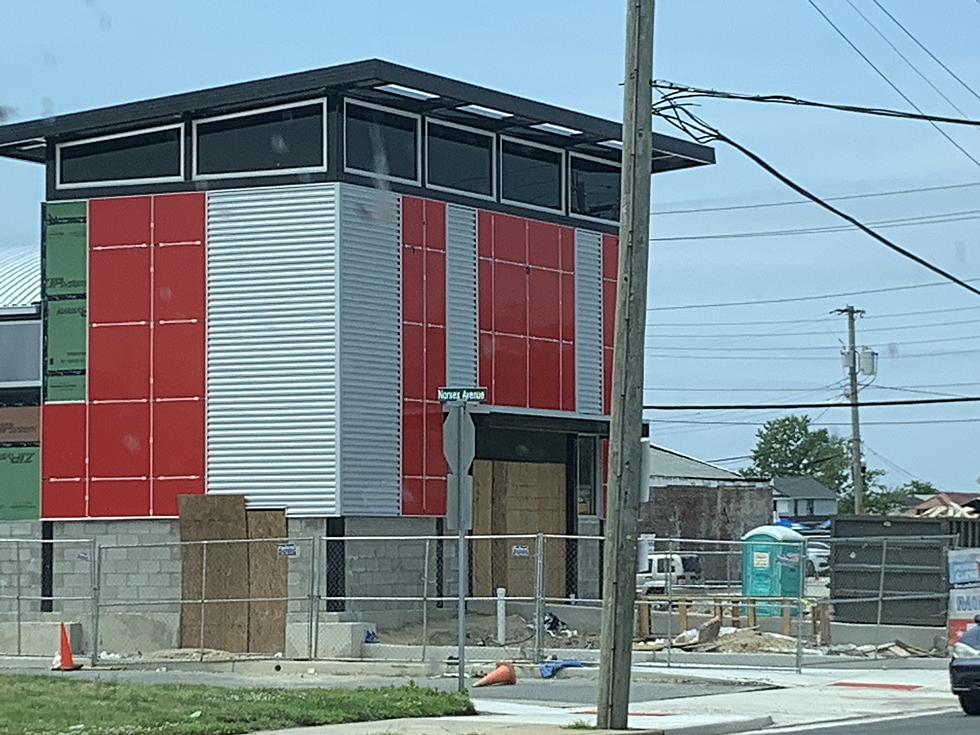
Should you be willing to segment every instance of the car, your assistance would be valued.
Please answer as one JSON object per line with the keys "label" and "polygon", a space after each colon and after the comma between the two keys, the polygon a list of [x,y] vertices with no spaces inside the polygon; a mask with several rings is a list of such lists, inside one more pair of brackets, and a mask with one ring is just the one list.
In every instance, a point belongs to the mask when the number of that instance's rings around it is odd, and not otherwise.
{"label": "car", "polygon": [[952,692],[957,695],[962,709],[967,715],[975,716],[980,715],[980,658],[952,658],[950,665],[950,682]]}
{"label": "car", "polygon": [[830,558],[831,548],[829,544],[817,541],[811,541],[807,543],[807,555],[806,568],[807,576],[823,576],[829,573],[830,567]]}
{"label": "car", "polygon": [[637,594],[664,594],[668,588],[668,579],[670,588],[701,585],[703,581],[703,575],[700,557],[695,554],[683,554],[655,553],[648,556],[646,567],[636,575],[636,586]]}

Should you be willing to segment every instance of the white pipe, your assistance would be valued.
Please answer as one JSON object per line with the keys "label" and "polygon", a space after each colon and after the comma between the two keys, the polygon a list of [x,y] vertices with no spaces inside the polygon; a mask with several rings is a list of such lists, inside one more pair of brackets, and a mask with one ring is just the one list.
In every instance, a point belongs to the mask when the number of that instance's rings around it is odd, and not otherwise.
{"label": "white pipe", "polygon": [[500,645],[506,644],[506,588],[497,588],[496,591],[497,641]]}

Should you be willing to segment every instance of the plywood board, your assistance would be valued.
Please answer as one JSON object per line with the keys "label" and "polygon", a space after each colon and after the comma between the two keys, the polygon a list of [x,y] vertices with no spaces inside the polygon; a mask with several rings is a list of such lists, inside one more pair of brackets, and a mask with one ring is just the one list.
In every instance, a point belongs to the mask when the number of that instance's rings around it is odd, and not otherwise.
{"label": "plywood board", "polygon": [[85,299],[68,299],[70,300],[48,302],[45,322],[46,336],[46,359],[45,370],[49,372],[85,370],[86,366],[87,320],[87,304]]}
{"label": "plywood board", "polygon": [[[196,648],[200,643],[202,626],[204,647],[233,652],[248,651],[248,617],[249,573],[247,540],[239,543],[209,543],[205,554],[203,544],[185,543],[182,548],[182,596],[185,601],[202,599],[202,589],[204,603],[185,602],[182,606],[181,625],[182,647]],[[203,496],[179,496],[180,533],[182,542],[246,539],[248,533],[244,498],[240,496]]]}
{"label": "plywood board", "polygon": [[45,379],[45,402],[84,402],[86,398],[86,374],[75,374],[73,375],[47,375]]}
{"label": "plywood board", "polygon": [[[472,466],[474,493],[473,535],[489,535],[493,533],[492,516],[493,494],[493,462],[485,460],[475,460]],[[483,540],[473,542],[472,555],[472,580],[473,594],[480,596],[494,596],[491,551],[491,542]]]}
{"label": "plywood board", "polygon": [[40,472],[39,447],[6,447],[0,449],[0,521],[37,520],[39,515]]}
{"label": "plywood board", "polygon": [[[248,602],[248,651],[254,653],[273,653],[285,651],[285,645],[288,587],[288,564],[309,564],[310,558],[280,556],[278,550],[281,540],[287,537],[287,521],[283,510],[247,511],[247,528],[250,541],[248,555],[249,599],[264,601]],[[275,539],[266,542],[260,539]]]}
{"label": "plywood board", "polygon": [[86,291],[87,255],[87,202],[65,202],[45,204],[44,237],[45,269],[44,291],[47,296],[83,295]]}
{"label": "plywood board", "polygon": [[17,443],[37,443],[39,439],[40,406],[19,406],[17,407],[0,407],[0,444]]}

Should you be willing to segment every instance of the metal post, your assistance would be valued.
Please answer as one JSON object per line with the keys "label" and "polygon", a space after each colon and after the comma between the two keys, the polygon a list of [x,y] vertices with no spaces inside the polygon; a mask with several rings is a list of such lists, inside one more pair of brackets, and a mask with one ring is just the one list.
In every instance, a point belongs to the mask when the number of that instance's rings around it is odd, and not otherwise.
{"label": "metal post", "polygon": [[428,626],[428,601],[429,579],[430,549],[431,543],[431,539],[426,539],[425,544],[423,571],[422,610],[422,631],[421,654],[421,661],[425,663],[427,652]]}
{"label": "metal post", "polygon": [[99,633],[100,611],[100,598],[101,548],[93,537],[90,541],[90,569],[92,592],[92,606],[91,663],[94,668],[99,662]]}
{"label": "metal post", "polygon": [[[466,532],[466,512],[461,497],[457,503],[457,539],[458,551],[457,555],[458,573],[458,602],[457,606],[458,622],[458,688],[460,692],[466,692],[465,667],[465,648],[466,640],[465,605],[468,583],[468,554]],[[471,419],[466,414],[466,408],[465,403],[457,413],[457,435],[462,437],[464,433],[463,422]],[[463,469],[463,442],[459,440],[457,448],[457,466],[461,476],[467,474]],[[463,480],[460,476],[459,485],[461,492]]]}
{"label": "metal post", "polygon": [[[316,565],[317,553],[317,541],[314,537],[311,541],[310,566],[309,609],[309,634],[308,638],[309,648],[309,660],[313,661],[316,657],[315,640],[316,620],[318,604],[317,585],[317,570]],[[288,586],[287,584],[287,598],[289,597]],[[289,605],[287,601],[287,610]]]}
{"label": "metal post", "polygon": [[21,598],[22,594],[21,579],[21,545],[19,540],[14,540],[16,554],[16,619],[17,651],[18,656],[22,655],[22,621]]}
{"label": "metal post", "polygon": [[876,624],[874,645],[875,643],[874,659],[877,660],[878,656],[878,647],[881,643],[880,639],[880,635],[883,613],[883,602],[885,582],[885,568],[887,560],[887,538],[882,538],[881,565],[879,576],[879,588],[877,606]]}
{"label": "metal post", "polygon": [[544,607],[544,535],[539,533],[536,538],[535,583],[535,635],[534,640],[535,646],[534,655],[536,663],[544,659],[543,651]]}
{"label": "metal post", "polygon": [[807,546],[808,542],[805,538],[800,547],[800,552],[799,565],[800,575],[797,616],[796,673],[802,673],[803,641],[803,635],[804,599],[806,591],[806,574]]}
{"label": "metal post", "polygon": [[207,553],[208,545],[207,541],[202,541],[202,548],[201,584],[200,607],[199,651],[199,658],[203,663],[204,657],[205,629],[205,612],[207,565]]}
{"label": "metal post", "polygon": [[313,632],[311,645],[312,651],[312,660],[318,658],[319,622],[320,610],[323,594],[323,581],[328,572],[327,565],[328,556],[327,551],[328,540],[324,537],[319,537],[314,540],[314,547],[319,549],[322,541],[323,547],[317,557],[319,566],[314,565],[314,573],[316,580],[314,615]]}
{"label": "metal post", "polygon": [[672,593],[672,569],[675,541],[671,540],[668,544],[667,548],[668,556],[667,560],[668,564],[668,568],[666,582],[667,606],[667,665],[669,669],[672,662],[672,653],[673,631],[672,618],[673,614]]}
{"label": "metal post", "polygon": [[496,615],[497,641],[499,645],[503,646],[506,642],[506,588],[496,588]]}
{"label": "metal post", "polygon": [[637,519],[641,488],[648,478],[640,479],[644,364],[652,144],[652,99],[654,0],[631,0],[627,2],[620,230],[611,397],[609,474],[603,586],[603,610],[600,633],[600,676],[597,700],[597,724],[600,729],[623,729],[627,728],[634,621]]}

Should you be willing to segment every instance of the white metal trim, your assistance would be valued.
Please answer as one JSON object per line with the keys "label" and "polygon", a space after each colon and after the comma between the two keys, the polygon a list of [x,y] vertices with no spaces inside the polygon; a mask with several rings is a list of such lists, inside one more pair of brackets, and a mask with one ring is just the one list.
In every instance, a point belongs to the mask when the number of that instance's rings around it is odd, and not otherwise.
{"label": "white metal trim", "polygon": [[[571,165],[572,158],[578,158],[608,165],[614,168],[618,168],[621,173],[622,167],[621,162],[617,162],[595,156],[569,151],[566,164],[568,171],[567,181],[566,185],[568,190],[567,195],[568,209],[567,213],[569,217],[579,220],[594,222],[605,224],[618,224],[619,219],[609,219],[576,213],[572,211],[571,184],[572,186]],[[620,193],[620,205],[622,200],[622,193]]]}
{"label": "white metal trim", "polygon": [[[192,121],[191,149],[192,161],[191,180],[211,180],[241,178],[274,175],[285,175],[301,173],[326,172],[328,165],[328,126],[327,101],[325,97],[321,97],[298,102],[253,109]],[[297,167],[286,169],[258,169],[246,171],[208,174],[198,172],[197,150],[198,146],[198,126],[229,119],[248,117],[281,110],[315,105],[318,101],[321,105],[323,133],[322,164],[317,166]]]}
{"label": "white metal trim", "polygon": [[[499,142],[500,176],[501,184],[499,201],[502,203],[543,212],[566,214],[567,209],[566,194],[566,181],[567,153],[565,149],[505,135],[498,135]],[[503,195],[505,171],[503,161],[503,146],[505,142],[510,142],[525,146],[556,152],[560,155],[559,169],[561,178],[559,187],[561,202],[559,208],[546,207],[513,200],[506,199]]]}
{"label": "white metal trim", "polygon": [[[138,130],[95,137],[82,140],[59,143],[55,145],[56,190],[64,190],[132,185],[137,184],[176,182],[185,180],[184,174],[185,148],[185,124],[182,122],[174,124]],[[148,134],[161,131],[175,129],[180,130],[179,141],[180,150],[178,167],[179,174],[172,176],[69,183],[62,182],[61,152],[62,148],[73,147],[109,140]]]}
{"label": "white metal trim", "polygon": [[[425,117],[425,129],[426,149],[424,159],[424,186],[428,189],[452,193],[488,201],[497,201],[497,188],[498,154],[497,135],[492,132],[456,123],[429,117]],[[430,124],[461,130],[467,132],[484,136],[491,140],[491,194],[489,195],[433,184],[429,180],[429,159],[430,141],[429,128]]]}
{"label": "white metal trim", "polygon": [[[411,184],[421,187],[423,162],[422,149],[422,115],[344,96],[344,104],[342,118],[343,132],[343,168],[344,172],[378,179]],[[349,105],[353,105],[410,118],[416,121],[415,133],[416,143],[416,179],[387,175],[382,175],[375,172],[349,167],[347,160],[347,153],[348,145],[346,132],[347,126],[347,109]]]}

